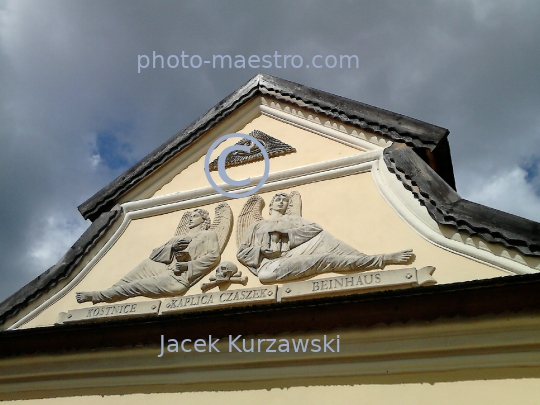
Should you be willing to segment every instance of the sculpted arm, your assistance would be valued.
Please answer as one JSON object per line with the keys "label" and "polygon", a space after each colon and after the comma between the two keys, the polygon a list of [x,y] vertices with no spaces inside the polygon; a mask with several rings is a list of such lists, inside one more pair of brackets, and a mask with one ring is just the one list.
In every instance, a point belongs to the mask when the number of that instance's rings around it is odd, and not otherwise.
{"label": "sculpted arm", "polygon": [[188,279],[192,280],[202,275],[206,275],[208,271],[219,263],[221,257],[220,253],[220,249],[217,236],[215,232],[208,232],[206,236],[205,245],[205,253],[200,256],[187,262]]}
{"label": "sculpted arm", "polygon": [[315,223],[310,223],[304,220],[302,225],[287,231],[289,241],[289,245],[291,249],[304,243],[310,240],[314,237],[318,235],[323,229],[319,225]]}
{"label": "sculpted arm", "polygon": [[237,252],[237,259],[243,264],[247,267],[255,274],[257,272],[253,270],[258,268],[263,258],[262,250],[262,246],[257,243],[257,239],[255,233],[257,228],[257,224],[253,224],[246,232]]}
{"label": "sculpted arm", "polygon": [[176,245],[178,241],[182,239],[181,235],[180,237],[175,237],[171,239],[163,245],[154,249],[149,257],[151,260],[162,263],[166,264],[170,264],[173,259],[173,253],[175,249],[175,245]]}

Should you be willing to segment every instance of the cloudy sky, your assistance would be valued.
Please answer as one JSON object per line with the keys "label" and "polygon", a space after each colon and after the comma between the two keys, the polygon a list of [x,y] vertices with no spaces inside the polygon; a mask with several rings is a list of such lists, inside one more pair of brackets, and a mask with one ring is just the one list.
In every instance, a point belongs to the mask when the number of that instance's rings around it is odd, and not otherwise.
{"label": "cloudy sky", "polygon": [[[0,1],[0,295],[1,301],[54,264],[89,225],[79,214],[76,207],[110,181],[260,71],[420,119],[450,129],[450,142],[459,193],[465,198],[540,222],[540,1],[473,0],[363,1],[173,1]],[[200,55],[203,60],[211,60],[213,54],[248,55],[301,55],[306,65],[314,55],[358,55],[360,66],[351,69],[291,67],[214,69],[204,64],[199,68],[147,68],[138,73],[138,56],[155,53],[163,55]]]}

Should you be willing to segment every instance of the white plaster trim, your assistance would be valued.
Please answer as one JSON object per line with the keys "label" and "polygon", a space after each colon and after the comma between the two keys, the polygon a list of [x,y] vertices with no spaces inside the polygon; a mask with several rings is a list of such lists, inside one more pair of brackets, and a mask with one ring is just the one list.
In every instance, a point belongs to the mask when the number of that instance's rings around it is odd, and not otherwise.
{"label": "white plaster trim", "polygon": [[260,106],[262,114],[278,120],[317,134],[346,145],[350,147],[364,151],[370,151],[380,149],[383,147],[355,137],[346,133],[341,132],[337,130],[292,114],[278,109],[263,105]]}
{"label": "white plaster trim", "polygon": [[[15,329],[27,323],[67,294],[78,285],[91,270],[112,247],[125,231],[132,220],[150,217],[209,204],[217,203],[230,199],[216,192],[211,186],[199,189],[180,192],[133,202],[128,202],[121,205],[124,213],[122,222],[118,228],[105,244],[79,273],[58,292],[12,325],[7,329]],[[270,174],[266,182],[258,192],[262,193],[347,176],[370,171],[373,165],[382,155],[382,149],[333,160],[300,167]],[[252,178],[249,186],[241,188],[221,185],[225,190],[243,192],[248,190],[259,181],[262,176]]]}
{"label": "white plaster trim", "polygon": [[[382,155],[382,149],[347,157],[286,170],[270,174],[266,182],[262,187],[260,193],[288,187],[341,177],[370,170],[373,163],[377,161]],[[169,194],[152,198],[122,204],[125,213],[137,211],[144,212],[145,217],[147,212],[142,210],[150,209],[154,216],[178,210],[177,204],[183,205],[190,204],[183,209],[199,204],[199,200],[212,199],[207,204],[213,203],[228,199],[222,196],[209,186],[204,188]],[[249,185],[243,188],[237,188],[224,184],[219,185],[226,191],[236,191],[240,192],[247,191],[259,182],[262,176],[252,177]],[[188,201],[197,201],[192,204]]]}
{"label": "white plaster trim", "polygon": [[[431,217],[427,211],[402,184],[393,174],[389,172],[381,155],[380,161],[373,164],[372,173],[376,186],[385,200],[406,223],[422,237],[433,244],[447,250],[501,270],[515,274],[528,274],[537,273],[538,271],[516,261],[496,255],[491,251],[481,249],[456,240],[445,237],[441,232],[438,225]],[[490,248],[490,244],[486,243],[486,249]]]}

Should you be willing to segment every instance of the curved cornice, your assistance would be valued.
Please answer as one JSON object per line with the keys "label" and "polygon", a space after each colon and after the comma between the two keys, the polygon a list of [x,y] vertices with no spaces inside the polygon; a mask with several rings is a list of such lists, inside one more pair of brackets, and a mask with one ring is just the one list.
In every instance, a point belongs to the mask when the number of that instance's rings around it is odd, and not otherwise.
{"label": "curved cornice", "polygon": [[508,249],[514,249],[525,256],[540,257],[540,223],[526,219],[485,206],[464,199],[458,194],[442,179],[410,148],[386,148],[383,154],[384,160],[390,172],[394,173],[401,182],[428,211],[430,215],[438,224],[448,226],[460,232],[464,232],[472,236],[477,236],[489,243],[499,244]]}

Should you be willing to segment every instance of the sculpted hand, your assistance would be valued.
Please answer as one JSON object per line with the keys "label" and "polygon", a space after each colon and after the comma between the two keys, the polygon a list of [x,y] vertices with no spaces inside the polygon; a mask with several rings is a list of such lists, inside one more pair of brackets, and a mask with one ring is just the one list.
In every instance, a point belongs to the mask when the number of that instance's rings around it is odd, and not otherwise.
{"label": "sculpted hand", "polygon": [[274,251],[270,249],[261,249],[261,254],[262,252],[263,256],[269,259],[273,259],[277,258],[281,256],[281,252],[279,251]]}
{"label": "sculpted hand", "polygon": [[411,248],[407,250],[405,250],[385,255],[385,261],[389,264],[408,264],[414,261],[415,260],[415,256]]}
{"label": "sculpted hand", "polygon": [[186,237],[183,238],[179,240],[174,243],[173,248],[175,250],[185,250],[191,241],[192,240],[191,238],[186,236]]}
{"label": "sculpted hand", "polygon": [[178,276],[187,271],[188,269],[188,264],[185,262],[177,262],[175,266],[174,274]]}

